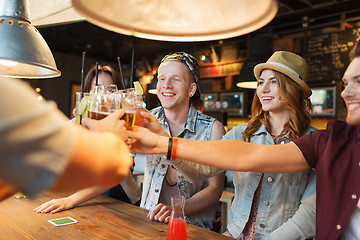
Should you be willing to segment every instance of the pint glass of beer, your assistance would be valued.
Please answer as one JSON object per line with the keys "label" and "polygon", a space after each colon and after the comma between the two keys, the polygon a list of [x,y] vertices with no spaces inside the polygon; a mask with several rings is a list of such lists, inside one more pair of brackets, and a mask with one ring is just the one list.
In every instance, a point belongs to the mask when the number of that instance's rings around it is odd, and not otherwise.
{"label": "pint glass of beer", "polygon": [[109,93],[101,90],[101,88],[97,88],[99,89],[95,89],[95,91],[91,91],[89,95],[88,108],[88,114],[89,118],[93,119],[100,120],[104,118],[110,114],[111,99],[111,95],[114,93]]}
{"label": "pint glass of beer", "polygon": [[119,92],[121,95],[121,108],[124,109],[125,113],[122,118],[123,119],[124,119],[126,123],[126,127],[130,128],[134,126],[136,118],[136,108],[137,110],[136,103],[136,94],[134,89],[133,88],[129,88],[129,89],[120,90]]}

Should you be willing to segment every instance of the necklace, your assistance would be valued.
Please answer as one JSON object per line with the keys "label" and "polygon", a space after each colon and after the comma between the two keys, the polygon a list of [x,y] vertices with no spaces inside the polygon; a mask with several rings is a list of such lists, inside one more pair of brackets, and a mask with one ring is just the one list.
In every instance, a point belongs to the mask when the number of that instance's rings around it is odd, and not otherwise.
{"label": "necklace", "polygon": [[168,180],[167,181],[167,176],[165,176],[165,179],[167,183],[170,187],[173,187],[177,185],[177,181],[175,184],[170,184]]}

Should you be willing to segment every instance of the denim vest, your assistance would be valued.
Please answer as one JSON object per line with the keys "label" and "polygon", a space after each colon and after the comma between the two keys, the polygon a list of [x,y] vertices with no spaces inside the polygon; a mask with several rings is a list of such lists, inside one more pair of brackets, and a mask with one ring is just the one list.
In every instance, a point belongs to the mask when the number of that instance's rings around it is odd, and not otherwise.
{"label": "denim vest", "polygon": [[[162,185],[169,163],[164,155],[147,155],[144,172],[143,192],[140,206],[149,210],[153,209],[158,203]],[[203,114],[192,106],[191,106],[189,110],[188,116],[184,127],[177,137],[200,140],[209,140],[210,138],[212,126],[215,120],[214,118]],[[210,207],[190,216],[186,216],[186,220],[187,222],[204,228],[211,229],[218,209],[218,204]],[[187,200],[195,194],[206,187],[207,185],[206,181],[196,182],[189,182],[184,176],[177,172],[177,184],[180,195],[184,196]],[[169,127],[162,107],[159,107],[152,110],[151,112],[158,120],[165,131],[170,135]]]}
{"label": "denim vest", "polygon": [[[315,235],[315,199],[316,183],[314,170],[307,171],[293,174],[264,174],[261,193],[256,220],[255,234],[254,239],[302,239]],[[253,200],[253,195],[258,186],[262,174],[254,172],[234,172],[233,182],[235,187],[235,197],[233,201],[228,219],[228,229],[234,237],[238,237],[242,232],[249,217]],[[267,131],[263,124],[254,134],[251,139],[251,143],[273,145],[274,142],[271,136]],[[242,124],[229,131],[222,139],[233,139],[242,140],[243,133],[248,124]],[[280,138],[278,142],[280,144],[289,142],[288,135]],[[304,207],[298,213],[294,221],[289,219],[293,217],[298,210],[301,203]],[[317,130],[310,127],[305,134]],[[275,237],[271,235],[276,229],[279,235]]]}

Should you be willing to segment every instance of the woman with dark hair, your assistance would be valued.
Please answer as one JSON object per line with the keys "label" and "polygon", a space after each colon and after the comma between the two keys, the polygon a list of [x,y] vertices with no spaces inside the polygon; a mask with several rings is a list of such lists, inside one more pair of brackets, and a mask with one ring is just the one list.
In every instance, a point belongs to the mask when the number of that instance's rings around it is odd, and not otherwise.
{"label": "woman with dark hair", "polygon": [[[123,201],[137,205],[141,204],[140,203],[140,199],[141,191],[138,185],[130,173],[129,173],[125,179],[119,184],[110,189],[107,187],[92,187],[87,189],[81,190],[67,197],[56,199],[49,201],[34,209],[37,213],[47,213],[49,212],[54,213],[72,208],[101,194]],[[103,86],[111,85],[115,84],[118,89],[123,89],[123,85],[119,80],[118,75],[112,67],[108,65],[98,65],[98,85]],[[84,85],[85,92],[89,92],[95,87],[96,65],[89,70],[84,80],[85,87]],[[76,111],[74,108],[74,116]]]}
{"label": "woman with dark hair", "polygon": [[[98,84],[101,85],[109,85],[114,84],[116,85],[118,89],[123,89],[125,88],[120,80],[117,72],[109,65],[98,65]],[[84,79],[84,91],[86,92],[90,92],[95,86],[96,66],[95,64],[89,71],[86,75]]]}
{"label": "woman with dark hair", "polygon": [[[115,85],[116,85],[117,89],[124,89],[124,87],[122,83],[119,79],[119,74],[109,65],[100,65],[99,63],[98,68],[98,85],[102,86]],[[96,82],[96,65],[94,65],[88,72],[85,77],[84,80],[84,92],[88,93],[95,88]],[[76,108],[74,108],[73,110],[73,114],[74,118],[76,115]],[[74,119],[71,120],[75,122],[75,117]]]}

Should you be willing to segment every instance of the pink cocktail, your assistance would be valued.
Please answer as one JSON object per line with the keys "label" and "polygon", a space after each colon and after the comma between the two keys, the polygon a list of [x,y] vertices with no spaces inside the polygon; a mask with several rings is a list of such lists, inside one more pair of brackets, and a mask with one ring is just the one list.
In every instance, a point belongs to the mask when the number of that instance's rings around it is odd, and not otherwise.
{"label": "pink cocktail", "polygon": [[185,240],[187,239],[186,230],[186,223],[184,219],[176,218],[172,219],[171,219],[168,225],[167,240]]}

